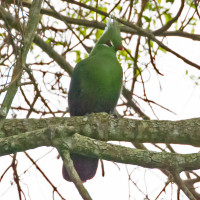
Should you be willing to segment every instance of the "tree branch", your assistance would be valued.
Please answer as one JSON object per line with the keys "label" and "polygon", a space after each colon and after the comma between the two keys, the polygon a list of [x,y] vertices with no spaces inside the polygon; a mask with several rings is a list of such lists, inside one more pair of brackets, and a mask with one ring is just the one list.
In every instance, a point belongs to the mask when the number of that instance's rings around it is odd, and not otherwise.
{"label": "tree branch", "polygon": [[[73,67],[66,61],[64,57],[59,54],[49,45],[42,40],[39,36],[35,35],[33,42],[36,44],[53,59],[54,59],[56,63],[70,75],[71,75],[72,71],[73,71]],[[139,107],[132,101],[132,94],[130,97],[129,91],[125,88],[123,88],[123,94],[125,98],[126,98],[130,105],[134,110],[135,112],[139,114],[139,116],[145,119],[149,119],[149,117],[143,113]],[[17,30],[19,30],[19,25],[16,21],[10,14],[6,12],[4,8],[0,5],[0,11],[2,10],[5,14],[5,16],[10,25]],[[2,17],[0,12],[0,18]]]}
{"label": "tree branch", "polygon": [[[103,30],[105,29],[106,25],[103,23],[99,22],[95,20],[90,21],[82,19],[78,19],[65,16],[60,14],[61,17],[62,15],[62,19],[64,19],[67,23],[72,24],[89,27],[92,28],[97,28]],[[176,30],[178,31],[166,31],[166,30],[163,32],[156,30],[154,31],[153,32],[154,36],[172,36],[183,37],[194,40],[199,41],[200,41],[200,35],[198,34],[193,34],[182,31]],[[120,28],[121,32],[123,32],[135,35],[139,35],[143,36],[135,29],[131,28],[127,26],[121,26]],[[52,10],[42,8],[40,13],[45,15],[53,17],[56,19],[60,20],[60,17],[55,14]],[[22,5],[25,7],[29,8],[31,7],[31,3],[26,2],[22,2]],[[14,3],[14,0],[3,0],[1,1],[6,1],[6,3]],[[104,12],[99,10],[104,16],[108,16],[108,14]],[[171,21],[167,22],[170,23],[171,23]],[[72,3],[72,2],[73,1],[69,2]],[[94,8],[95,10],[97,9],[95,8]],[[74,0],[73,2],[75,2]],[[77,3],[79,3],[78,1]]]}
{"label": "tree branch", "polygon": [[[168,143],[191,144],[196,144],[196,146],[200,146],[199,141],[195,138],[199,138],[200,123],[200,119],[194,119],[178,121],[159,121],[155,120],[151,121],[147,121],[128,119],[117,119],[105,113],[100,113],[81,117],[61,118],[35,119],[18,119],[6,120],[6,121],[2,130],[7,134],[5,138],[0,139],[0,156],[42,146],[53,146],[59,149],[66,148],[71,152],[83,155],[87,155],[113,161],[130,164],[134,164],[150,168],[156,168],[172,170],[178,167],[179,171],[199,169],[200,163],[200,157],[198,153],[181,155],[180,154],[164,152],[160,153],[143,150],[137,150],[117,145],[110,144],[94,139],[105,140],[129,141],[134,142],[157,142]],[[80,136],[77,132],[86,136]],[[95,139],[88,138],[90,137],[95,138]]]}
{"label": "tree branch", "polygon": [[[39,36],[35,35],[33,42],[35,43],[45,52],[60,65],[60,67],[64,69],[70,75],[72,73],[73,69],[73,67],[66,61],[64,57],[58,54],[52,47],[42,40]],[[5,11],[5,10],[0,4],[0,18],[4,19],[3,18],[2,15],[3,13],[6,18],[6,19],[12,28],[13,28],[19,31],[19,24],[9,13]]]}
{"label": "tree branch", "polygon": [[157,30],[153,31],[153,34],[157,35],[156,34],[164,32],[168,30],[174,22],[176,22],[180,16],[184,7],[185,0],[181,0],[181,5],[179,10],[176,16],[166,24]]}
{"label": "tree branch", "polygon": [[[199,169],[200,163],[200,157],[199,153],[188,154],[180,155],[182,154],[163,152],[157,152],[135,149],[130,148],[118,145],[111,144],[93,139],[77,134],[73,134],[74,131],[72,127],[66,125],[66,122],[65,125],[55,126],[28,132],[22,133],[21,134],[3,138],[0,139],[0,154],[1,156],[38,147],[43,146],[53,146],[60,150],[64,150],[66,149],[73,153],[77,153],[82,155],[89,156],[116,162],[137,165],[149,168],[153,168],[166,169],[170,171],[177,170],[180,172],[182,171]],[[83,122],[86,121],[85,117],[82,117]],[[102,131],[98,134],[102,136]],[[28,120],[24,120],[27,122]]]}
{"label": "tree branch", "polygon": [[167,31],[162,33],[158,33],[154,35],[157,36],[169,36],[182,37],[190,39],[197,41],[200,41],[200,35],[198,34],[192,34],[182,31],[176,30],[178,31]]}
{"label": "tree branch", "polygon": [[[5,119],[11,106],[13,100],[18,88],[18,86],[20,82],[22,72],[25,65],[27,53],[28,53],[29,49],[34,37],[37,26],[39,21],[39,17],[42,1],[43,0],[34,0],[31,7],[30,12],[30,14],[27,26],[25,30],[24,35],[22,33],[22,40],[21,47],[18,49],[19,53],[17,56],[17,60],[14,69],[11,82],[8,89],[5,97],[3,101],[2,105],[0,109],[0,117],[1,119],[0,124],[0,128],[2,127]],[[6,15],[6,11],[1,6],[0,11],[0,15],[4,17],[3,18],[7,19],[5,15]]]}
{"label": "tree branch", "polygon": [[70,177],[70,178],[73,182],[78,190],[80,194],[84,200],[92,200],[92,199],[89,194],[88,192],[83,185],[83,184],[80,178],[79,177],[79,176],[74,167],[73,161],[71,159],[70,154],[68,150],[61,148],[63,149],[57,149],[59,150],[59,154],[60,154],[63,160],[65,168],[67,171]]}
{"label": "tree branch", "polygon": [[6,120],[2,129],[6,136],[12,136],[23,133],[45,128],[53,124],[57,127],[63,125],[68,128],[68,132],[75,133],[77,132],[82,135],[96,139],[101,140],[108,141],[122,141],[144,143],[146,142],[151,143],[183,144],[186,144],[200,147],[200,140],[196,139],[200,137],[200,118],[190,119],[177,121],[157,120],[138,120],[123,118],[117,118],[117,119],[112,116],[105,113],[97,113],[82,117],[60,118],[34,119],[8,119]]}
{"label": "tree branch", "polygon": [[187,196],[190,200],[197,200],[192,193],[188,188],[187,186],[186,188],[186,186],[180,177],[178,172],[174,171],[176,172],[171,172],[173,176],[174,180],[178,186],[178,187],[182,188],[181,189]]}

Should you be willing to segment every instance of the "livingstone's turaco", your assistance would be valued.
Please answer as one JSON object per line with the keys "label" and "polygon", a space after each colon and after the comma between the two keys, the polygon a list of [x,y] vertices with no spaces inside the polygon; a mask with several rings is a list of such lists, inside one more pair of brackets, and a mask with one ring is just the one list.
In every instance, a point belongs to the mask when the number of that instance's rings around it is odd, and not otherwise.
{"label": "livingstone's turaco", "polygon": [[[117,50],[122,50],[122,40],[120,34],[120,29],[117,21],[109,18],[107,25],[104,32],[93,48],[88,58],[81,60],[75,67],[72,74],[71,81],[69,89],[68,98],[69,111],[71,116],[81,116],[92,113],[105,112],[109,113],[113,113],[117,103],[121,91],[123,74],[122,69],[117,59],[116,54]],[[97,169],[98,163],[98,158],[87,157],[77,154],[71,153],[70,155],[73,161],[75,169],[79,175],[80,179],[84,182],[94,177]],[[63,167],[63,176],[67,181],[71,181],[71,180],[64,166]]]}

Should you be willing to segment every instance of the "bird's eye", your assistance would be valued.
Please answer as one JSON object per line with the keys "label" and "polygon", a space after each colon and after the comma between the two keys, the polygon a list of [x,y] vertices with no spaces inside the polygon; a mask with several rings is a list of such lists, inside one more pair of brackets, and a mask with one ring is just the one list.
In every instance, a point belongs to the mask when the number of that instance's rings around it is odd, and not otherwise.
{"label": "bird's eye", "polygon": [[106,44],[106,45],[111,47],[112,45],[110,40],[107,40],[105,44]]}

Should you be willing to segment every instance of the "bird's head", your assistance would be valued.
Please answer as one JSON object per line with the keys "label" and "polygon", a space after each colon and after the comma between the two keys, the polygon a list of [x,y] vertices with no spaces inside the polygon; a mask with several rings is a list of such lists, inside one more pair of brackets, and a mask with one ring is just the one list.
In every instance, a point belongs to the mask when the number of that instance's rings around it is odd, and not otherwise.
{"label": "bird's head", "polygon": [[108,45],[110,42],[115,49],[116,50],[122,50],[123,48],[122,43],[122,39],[120,33],[120,28],[118,22],[114,19],[109,18],[107,24],[106,31],[108,35],[109,40],[107,41]]}

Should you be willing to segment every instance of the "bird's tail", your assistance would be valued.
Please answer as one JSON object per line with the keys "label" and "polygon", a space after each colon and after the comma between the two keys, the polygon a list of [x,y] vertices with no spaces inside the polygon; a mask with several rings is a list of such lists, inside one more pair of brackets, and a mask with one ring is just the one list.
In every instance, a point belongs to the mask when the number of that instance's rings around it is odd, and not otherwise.
{"label": "bird's tail", "polygon": [[[92,158],[84,156],[77,154],[70,154],[72,161],[73,159],[74,166],[79,176],[82,181],[82,182],[86,182],[87,180],[92,179],[95,175],[97,170],[98,164],[98,159],[94,158]],[[66,169],[65,168],[63,164],[63,178],[68,181],[72,181],[71,180],[68,174]]]}

